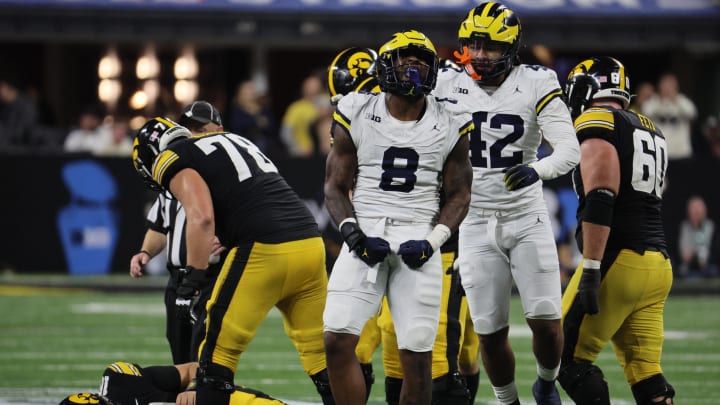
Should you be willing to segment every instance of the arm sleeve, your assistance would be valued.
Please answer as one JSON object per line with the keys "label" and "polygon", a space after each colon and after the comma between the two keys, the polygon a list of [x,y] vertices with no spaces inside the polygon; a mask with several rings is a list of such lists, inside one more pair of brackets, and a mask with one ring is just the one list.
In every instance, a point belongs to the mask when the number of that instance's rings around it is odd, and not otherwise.
{"label": "arm sleeve", "polygon": [[543,136],[549,143],[553,149],[553,153],[538,161],[531,165],[537,172],[541,179],[546,180],[552,179],[560,176],[568,172],[578,164],[580,156],[580,150],[579,145],[568,110],[566,106],[561,99],[557,98],[549,103],[540,113],[538,117],[538,123],[541,129]]}
{"label": "arm sleeve", "polygon": [[161,391],[178,394],[185,389],[181,386],[181,380],[179,372],[175,366],[151,366],[143,368],[143,372],[145,376],[151,379],[153,387]]}

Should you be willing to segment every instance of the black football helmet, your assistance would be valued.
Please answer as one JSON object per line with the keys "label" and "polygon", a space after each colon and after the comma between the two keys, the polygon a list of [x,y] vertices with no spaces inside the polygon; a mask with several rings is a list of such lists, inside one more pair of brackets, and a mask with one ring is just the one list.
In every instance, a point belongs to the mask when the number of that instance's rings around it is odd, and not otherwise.
{"label": "black football helmet", "polygon": [[153,164],[158,154],[166,149],[170,142],[179,138],[186,138],[191,136],[191,132],[186,128],[167,118],[161,117],[155,117],[144,124],[135,136],[132,156],[134,168],[148,187],[154,190],[161,190],[160,185],[155,182],[152,175]]}
{"label": "black football helmet", "polygon": [[350,92],[357,91],[378,92],[380,91],[377,80],[375,76],[375,66],[378,55],[376,51],[370,48],[351,47],[343,50],[336,56],[328,68],[327,88],[332,98],[338,95],[345,95]]}
{"label": "black football helmet", "polygon": [[627,108],[630,102],[630,82],[623,64],[616,59],[606,56],[588,58],[581,62],[570,71],[565,87],[565,96],[573,121],[589,106],[591,100],[608,98],[617,100],[622,103],[623,108]]}
{"label": "black football helmet", "polygon": [[59,405],[116,405],[106,397],[94,393],[84,392],[72,394],[67,397],[60,402]]}
{"label": "black football helmet", "polygon": [[[461,52],[455,52],[458,62],[473,79],[481,83],[491,83],[497,78],[509,72],[513,66],[519,64],[518,52],[520,48],[522,31],[520,21],[516,14],[504,5],[494,2],[486,2],[470,10],[465,19],[461,22],[458,33],[458,39]],[[495,60],[473,59],[467,51],[488,45],[501,47],[502,51],[502,56]]]}
{"label": "black football helmet", "polygon": [[[380,48],[377,63],[377,77],[382,91],[408,98],[415,99],[422,97],[430,93],[435,87],[439,65],[439,59],[435,48],[430,39],[420,32],[415,30],[394,33],[391,39]],[[400,59],[409,55],[417,57],[422,62],[420,66],[410,66],[402,68],[395,65]],[[406,76],[411,80],[402,80]]]}

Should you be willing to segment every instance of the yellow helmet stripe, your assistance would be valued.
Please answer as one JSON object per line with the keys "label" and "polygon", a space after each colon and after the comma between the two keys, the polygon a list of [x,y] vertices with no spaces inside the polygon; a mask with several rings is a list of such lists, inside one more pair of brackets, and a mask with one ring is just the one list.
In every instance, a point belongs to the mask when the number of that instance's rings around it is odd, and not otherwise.
{"label": "yellow helmet stripe", "polygon": [[362,81],[356,88],[356,92],[357,90],[357,89],[361,89],[365,84],[373,80],[375,78],[371,76]]}
{"label": "yellow helmet stripe", "polygon": [[620,89],[627,91],[629,91],[629,90],[626,85],[628,81],[627,81],[624,67],[618,60],[619,71],[620,77],[620,81],[619,85]]}
{"label": "yellow helmet stripe", "polygon": [[549,102],[558,97],[562,97],[563,93],[561,89],[558,88],[553,90],[549,93],[540,99],[536,105],[536,114],[540,115],[540,113]]}
{"label": "yellow helmet stripe", "polygon": [[[333,69],[329,67],[328,72],[328,76],[327,80],[329,92],[330,92],[331,96],[333,96],[337,95],[337,93],[334,87],[333,74]],[[344,55],[346,53],[347,49],[346,50],[341,52],[335,57],[330,66],[332,66],[331,67],[336,65],[340,57]]]}
{"label": "yellow helmet stripe", "polygon": [[170,128],[177,126],[176,124],[162,117],[156,117],[155,120],[162,122]]}

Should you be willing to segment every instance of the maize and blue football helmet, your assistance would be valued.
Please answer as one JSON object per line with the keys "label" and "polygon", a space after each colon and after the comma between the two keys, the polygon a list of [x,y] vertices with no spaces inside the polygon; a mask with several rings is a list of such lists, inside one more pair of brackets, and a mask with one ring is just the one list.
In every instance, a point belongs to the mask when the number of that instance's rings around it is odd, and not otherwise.
{"label": "maize and blue football helmet", "polygon": [[155,159],[160,153],[166,149],[170,142],[180,138],[186,138],[191,136],[191,132],[186,128],[167,118],[161,117],[155,117],[144,124],[142,128],[137,133],[134,140],[132,157],[134,168],[148,187],[154,190],[161,190],[161,186],[153,180],[152,174],[152,170]]}
{"label": "maize and blue football helmet", "polygon": [[[377,63],[377,75],[381,90],[385,92],[412,99],[417,99],[431,93],[435,86],[439,67],[439,60],[436,49],[428,37],[416,30],[394,33],[391,39],[380,48]],[[412,55],[418,59],[418,63],[401,64],[401,59]]]}
{"label": "maize and blue football helmet", "polygon": [[[486,2],[470,10],[465,19],[461,22],[458,33],[460,52],[455,52],[459,64],[463,66],[468,74],[475,80],[481,83],[493,83],[503,75],[507,74],[515,65],[519,64],[518,52],[520,48],[522,31],[520,21],[514,12],[505,6],[495,2]],[[499,58],[492,60],[472,58],[468,50],[478,49],[489,46],[498,47],[502,50],[502,54]]]}
{"label": "maize and blue football helmet", "polygon": [[616,59],[606,56],[588,58],[581,62],[570,71],[565,87],[565,96],[573,120],[579,116],[590,104],[593,99],[614,99],[620,102],[623,108],[627,108],[630,102],[630,82],[623,64]]}

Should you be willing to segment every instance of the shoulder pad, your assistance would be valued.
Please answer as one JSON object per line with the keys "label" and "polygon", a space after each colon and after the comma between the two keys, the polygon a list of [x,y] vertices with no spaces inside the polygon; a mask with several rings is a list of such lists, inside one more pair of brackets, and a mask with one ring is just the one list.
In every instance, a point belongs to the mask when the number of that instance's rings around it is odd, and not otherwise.
{"label": "shoulder pad", "polygon": [[589,128],[600,128],[609,130],[613,130],[615,122],[613,110],[603,107],[592,107],[584,112],[576,118],[574,124],[576,132]]}

